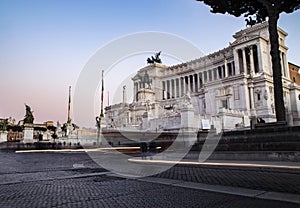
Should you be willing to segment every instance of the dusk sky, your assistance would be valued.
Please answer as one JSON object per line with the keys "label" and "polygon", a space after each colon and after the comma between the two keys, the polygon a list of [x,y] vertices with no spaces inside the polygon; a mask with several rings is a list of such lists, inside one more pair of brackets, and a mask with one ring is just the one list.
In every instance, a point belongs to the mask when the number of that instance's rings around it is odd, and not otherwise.
{"label": "dusk sky", "polygon": [[[0,0],[0,67],[1,71],[0,80],[0,118],[13,116],[18,121],[24,118],[25,112],[24,102],[31,106],[35,117],[35,122],[43,122],[49,120],[67,122],[68,86],[72,86],[72,93],[74,94],[76,83],[81,71],[90,58],[101,48],[112,41],[130,34],[151,31],[173,34],[191,42],[205,54],[214,52],[228,46],[228,43],[233,41],[232,35],[245,27],[244,17],[237,18],[229,15],[211,14],[208,6],[194,0],[156,0],[148,1],[128,0],[124,1],[116,0],[107,1],[99,0]],[[286,43],[289,48],[288,53],[288,61],[300,66],[300,44],[299,40],[300,28],[300,12],[296,11],[292,14],[282,14],[278,25],[289,34]],[[145,56],[138,56],[130,61],[121,63],[117,70],[123,70],[120,74],[129,74],[138,70],[137,66],[142,67],[146,65],[145,59],[149,54]],[[111,92],[115,81],[113,77],[119,74],[115,73],[108,81],[106,78],[105,95],[109,90]],[[174,64],[166,56],[164,64]]]}

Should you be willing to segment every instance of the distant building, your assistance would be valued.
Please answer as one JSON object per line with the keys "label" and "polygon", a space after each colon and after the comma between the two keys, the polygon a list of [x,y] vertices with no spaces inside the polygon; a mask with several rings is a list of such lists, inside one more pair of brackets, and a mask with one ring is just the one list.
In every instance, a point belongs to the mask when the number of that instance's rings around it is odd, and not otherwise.
{"label": "distant building", "polygon": [[8,126],[7,137],[7,141],[22,141],[23,139],[23,128],[21,126],[17,126],[15,125],[13,126]]}
{"label": "distant building", "polygon": [[[24,133],[24,124],[23,120],[19,121],[16,125],[15,119],[10,117],[8,119],[0,118],[0,123],[1,131],[5,131],[6,133],[6,137],[7,137],[6,141],[23,141]],[[53,121],[48,121],[41,124],[33,124],[33,141],[50,141],[52,140],[52,136],[56,130],[56,128],[54,125]],[[6,123],[5,128],[2,124],[6,121]]]}
{"label": "distant building", "polygon": [[291,80],[298,85],[300,85],[300,67],[294,64],[289,62],[288,65],[289,63],[289,71]]}
{"label": "distant building", "polygon": [[[190,101],[194,110],[194,122],[200,130],[210,125],[217,129],[217,131],[241,128],[248,128],[257,121],[270,122],[276,121],[272,72],[270,50],[270,42],[267,21],[242,30],[233,35],[235,41],[223,49],[198,59],[172,66],[168,66],[158,63],[151,64],[139,70],[132,79],[134,87],[133,91],[134,97],[132,103],[120,103],[105,107],[105,117],[108,129],[120,128],[125,130],[140,129],[154,131],[168,131],[178,129],[182,126],[181,119],[182,111]],[[294,84],[290,77],[288,61],[286,56],[288,48],[285,44],[286,32],[278,28],[284,99],[288,125],[300,125],[300,86]],[[144,82],[145,78],[151,82]]]}

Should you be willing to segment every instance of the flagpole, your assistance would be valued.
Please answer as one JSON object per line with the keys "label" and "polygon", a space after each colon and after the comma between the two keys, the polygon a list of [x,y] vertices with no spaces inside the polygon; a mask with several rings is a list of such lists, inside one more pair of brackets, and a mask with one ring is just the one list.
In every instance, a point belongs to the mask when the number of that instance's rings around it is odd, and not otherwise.
{"label": "flagpole", "polygon": [[103,105],[104,91],[104,77],[103,79],[104,70],[102,70],[102,80],[101,95],[101,108],[100,115],[100,119],[104,117],[103,109]]}
{"label": "flagpole", "polygon": [[71,103],[71,86],[69,86],[69,93],[68,108],[68,116],[67,123],[70,124],[71,124],[70,111],[71,105],[70,107]]}
{"label": "flagpole", "polygon": [[99,139],[100,141],[101,124],[101,121],[104,117],[103,107],[104,89],[104,70],[102,70],[102,76],[101,91],[101,99],[100,112],[100,116],[97,116],[96,119],[98,131],[97,132],[97,141],[98,145],[100,144]]}

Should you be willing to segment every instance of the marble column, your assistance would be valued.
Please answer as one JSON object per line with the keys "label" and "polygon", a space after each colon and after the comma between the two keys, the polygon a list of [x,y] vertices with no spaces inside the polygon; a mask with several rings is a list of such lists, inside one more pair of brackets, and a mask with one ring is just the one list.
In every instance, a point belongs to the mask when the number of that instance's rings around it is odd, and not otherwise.
{"label": "marble column", "polygon": [[238,50],[234,50],[234,65],[233,63],[235,70],[235,74],[240,74],[241,72],[240,73],[240,69],[239,65],[240,67],[239,60]]}
{"label": "marble column", "polygon": [[176,97],[175,95],[176,98],[180,97],[180,82],[179,78],[177,78],[175,79],[176,93]]}
{"label": "marble column", "polygon": [[288,69],[288,62],[286,56],[286,55],[284,52],[283,54],[284,68],[286,73],[286,77],[289,78],[290,78],[289,72]]}
{"label": "marble column", "polygon": [[254,59],[253,46],[250,46],[250,55],[249,53],[250,57],[250,75],[253,76],[254,76],[255,72],[254,63]]}
{"label": "marble column", "polygon": [[259,72],[263,72],[262,56],[261,48],[260,44],[255,45],[257,46],[257,52],[258,64]]}
{"label": "marble column", "polygon": [[227,60],[225,57],[224,61],[224,65],[225,71],[224,77],[228,77],[228,71]]}
{"label": "marble column", "polygon": [[174,93],[175,95],[174,91],[175,93],[175,86],[174,79],[172,79],[170,80],[171,86],[171,91],[170,89],[171,93],[171,96],[170,94],[171,99],[175,97]]}
{"label": "marble column", "polygon": [[280,52],[281,65],[282,71],[282,76],[287,77],[287,75],[285,65],[284,53],[282,52]]}
{"label": "marble column", "polygon": [[173,94],[174,98],[176,98],[177,92],[178,90],[176,84],[176,77],[174,80],[174,96]]}
{"label": "marble column", "polygon": [[184,77],[181,77],[180,81],[182,90],[181,93],[181,95],[182,97],[185,93],[185,81]]}
{"label": "marble column", "polygon": [[243,67],[244,70],[243,70],[246,75],[248,72],[246,60],[246,51],[244,47],[242,50]]}
{"label": "marble column", "polygon": [[251,111],[254,110],[254,86],[251,82],[251,84],[249,84],[250,96],[251,106],[250,107]]}

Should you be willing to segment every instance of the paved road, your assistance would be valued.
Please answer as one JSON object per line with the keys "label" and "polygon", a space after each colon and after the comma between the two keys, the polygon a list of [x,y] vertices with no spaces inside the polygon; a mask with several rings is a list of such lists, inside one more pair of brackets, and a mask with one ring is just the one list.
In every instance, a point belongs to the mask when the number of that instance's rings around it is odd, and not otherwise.
{"label": "paved road", "polygon": [[[28,153],[18,154],[8,151],[0,151],[0,208],[13,207],[152,207],[244,207],[278,207],[282,208],[287,207],[299,207],[299,204],[295,204],[275,201],[256,199],[226,194],[217,193],[147,182],[133,179],[124,179],[106,174],[107,171],[96,164],[84,153]],[[206,180],[214,181],[216,175],[224,175],[232,174],[232,172],[220,172],[205,168],[195,169],[192,167],[186,167],[178,166],[165,173],[161,174],[161,177],[171,177],[172,174],[181,179],[190,176],[195,179],[194,174],[198,173],[205,174],[205,178],[212,178]],[[242,172],[237,173],[250,177],[253,172],[246,170]],[[234,178],[228,180],[234,180]]]}

